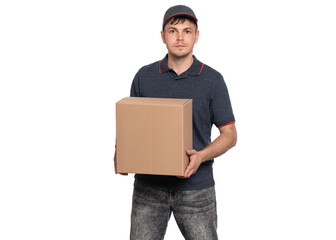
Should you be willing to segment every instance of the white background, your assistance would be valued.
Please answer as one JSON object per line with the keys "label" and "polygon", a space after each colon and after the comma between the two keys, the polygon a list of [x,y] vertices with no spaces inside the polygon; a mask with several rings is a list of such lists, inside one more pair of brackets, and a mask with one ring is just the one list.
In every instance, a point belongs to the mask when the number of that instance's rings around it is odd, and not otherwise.
{"label": "white background", "polygon": [[[114,174],[113,161],[115,134],[115,102],[128,95],[132,79],[139,68],[164,57],[166,49],[160,38],[162,19],[165,11],[172,5],[185,4],[193,8],[199,20],[200,38],[194,52],[198,59],[221,72],[229,88],[239,136],[238,145],[226,154],[218,158],[214,165],[217,195],[219,222],[218,231],[220,239],[236,240],[245,239],[271,240],[282,239],[313,239],[336,240],[336,190],[335,117],[336,15],[332,1],[304,1],[294,0],[272,1],[128,1],[77,1],[73,0],[45,1],[12,1],[0,2],[0,240],[17,239],[128,239],[133,175],[126,177]],[[165,239],[182,239],[172,216]],[[218,136],[218,130],[213,128],[214,137]]]}

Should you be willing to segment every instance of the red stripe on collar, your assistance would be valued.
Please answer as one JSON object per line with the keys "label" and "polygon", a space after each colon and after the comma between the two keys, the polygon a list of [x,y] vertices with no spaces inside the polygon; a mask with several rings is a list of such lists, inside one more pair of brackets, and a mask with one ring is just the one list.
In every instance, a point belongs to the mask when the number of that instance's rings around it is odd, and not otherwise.
{"label": "red stripe on collar", "polygon": [[161,74],[161,67],[160,64],[161,66],[161,61],[159,61],[159,74]]}
{"label": "red stripe on collar", "polygon": [[204,65],[204,63],[202,63],[202,66],[198,74],[196,75],[200,75],[203,69]]}

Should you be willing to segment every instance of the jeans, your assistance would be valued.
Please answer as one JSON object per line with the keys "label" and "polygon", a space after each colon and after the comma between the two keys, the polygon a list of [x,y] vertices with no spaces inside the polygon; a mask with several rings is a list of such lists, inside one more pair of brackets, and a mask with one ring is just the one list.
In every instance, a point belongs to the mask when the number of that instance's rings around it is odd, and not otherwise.
{"label": "jeans", "polygon": [[217,224],[216,201],[215,191],[214,187],[199,190],[183,191],[152,187],[135,180],[134,187],[131,220],[131,227],[130,240],[159,240],[164,238],[168,222],[172,212],[183,237],[188,240],[214,240],[218,239],[217,234]]}

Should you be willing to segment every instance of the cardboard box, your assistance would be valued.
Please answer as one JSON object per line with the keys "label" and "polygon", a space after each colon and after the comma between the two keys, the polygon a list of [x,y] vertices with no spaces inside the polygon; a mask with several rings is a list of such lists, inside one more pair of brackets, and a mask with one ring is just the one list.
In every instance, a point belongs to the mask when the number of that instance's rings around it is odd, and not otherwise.
{"label": "cardboard box", "polygon": [[189,160],[185,150],[192,149],[192,99],[186,99],[150,98],[144,98],[126,97],[116,103],[116,119],[117,151],[117,173],[133,173],[163,175],[183,176]]}

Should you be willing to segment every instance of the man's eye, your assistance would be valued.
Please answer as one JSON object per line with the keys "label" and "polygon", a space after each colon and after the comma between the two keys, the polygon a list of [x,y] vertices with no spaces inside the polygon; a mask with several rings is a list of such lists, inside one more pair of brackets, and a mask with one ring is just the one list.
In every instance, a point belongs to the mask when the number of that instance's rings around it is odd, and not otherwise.
{"label": "man's eye", "polygon": [[171,30],[168,32],[172,33],[175,33],[175,30]]}

